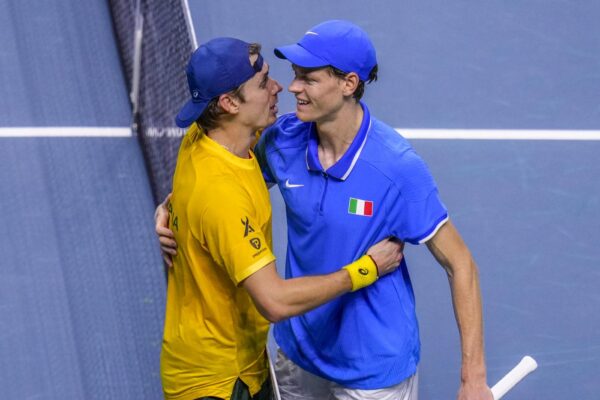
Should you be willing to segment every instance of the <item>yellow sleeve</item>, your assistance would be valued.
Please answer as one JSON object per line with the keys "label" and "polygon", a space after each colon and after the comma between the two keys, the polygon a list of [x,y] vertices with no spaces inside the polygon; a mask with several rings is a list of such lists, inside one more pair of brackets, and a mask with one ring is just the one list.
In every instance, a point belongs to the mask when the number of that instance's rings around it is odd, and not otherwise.
{"label": "yellow sleeve", "polygon": [[209,252],[216,264],[224,268],[234,283],[238,285],[245,279],[271,262],[275,259],[257,218],[257,212],[250,196],[237,183],[229,181],[220,183],[210,188],[209,193],[199,193],[198,196],[203,196],[206,204],[202,211],[202,215],[194,215],[194,201],[191,202],[190,215],[191,227],[200,227],[197,236],[205,249]]}

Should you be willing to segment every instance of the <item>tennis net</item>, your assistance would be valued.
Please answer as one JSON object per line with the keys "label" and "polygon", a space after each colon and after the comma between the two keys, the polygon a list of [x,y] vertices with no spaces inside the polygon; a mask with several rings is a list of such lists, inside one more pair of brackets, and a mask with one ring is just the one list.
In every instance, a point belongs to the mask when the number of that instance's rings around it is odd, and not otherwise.
{"label": "tennis net", "polygon": [[195,46],[195,40],[186,0],[109,0],[114,29],[128,86],[132,94],[133,112],[132,125],[139,139],[145,158],[155,201],[161,201],[171,190],[171,180],[181,139],[185,131],[175,126],[174,117],[189,96],[185,71],[185,67]]}

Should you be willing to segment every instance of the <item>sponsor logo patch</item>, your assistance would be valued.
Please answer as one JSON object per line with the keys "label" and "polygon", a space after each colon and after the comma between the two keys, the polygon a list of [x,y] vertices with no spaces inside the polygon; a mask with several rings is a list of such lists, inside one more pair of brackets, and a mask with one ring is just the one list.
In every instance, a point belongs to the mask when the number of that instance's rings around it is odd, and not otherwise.
{"label": "sponsor logo patch", "polygon": [[257,250],[261,248],[261,242],[259,238],[253,238],[249,240],[250,244]]}

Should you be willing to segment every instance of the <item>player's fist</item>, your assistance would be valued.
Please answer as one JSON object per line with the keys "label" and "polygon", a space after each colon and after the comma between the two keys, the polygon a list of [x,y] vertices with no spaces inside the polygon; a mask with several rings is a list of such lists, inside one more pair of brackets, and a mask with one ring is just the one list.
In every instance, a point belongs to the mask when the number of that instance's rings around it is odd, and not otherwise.
{"label": "player's fist", "polygon": [[394,238],[389,238],[381,241],[369,248],[366,255],[370,255],[377,266],[379,276],[385,275],[397,269],[403,257],[403,253],[404,243]]}

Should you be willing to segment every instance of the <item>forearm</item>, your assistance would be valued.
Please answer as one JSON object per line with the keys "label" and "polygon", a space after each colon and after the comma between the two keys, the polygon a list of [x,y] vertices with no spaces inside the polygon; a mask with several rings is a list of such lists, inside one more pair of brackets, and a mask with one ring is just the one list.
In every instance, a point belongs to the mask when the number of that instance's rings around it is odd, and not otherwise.
{"label": "forearm", "polygon": [[271,263],[250,276],[242,284],[248,291],[260,313],[272,322],[276,322],[290,317],[304,313],[344,293],[369,285],[377,279],[378,274],[375,262],[369,256],[365,256],[335,272],[325,275],[306,276],[285,280],[280,278],[276,271],[275,264]]}
{"label": "forearm", "polygon": [[484,352],[482,307],[478,272],[474,261],[470,258],[463,267],[454,268],[453,273],[448,275],[450,284],[455,315],[461,339],[462,364],[461,373],[461,380],[465,382],[474,380],[478,381],[486,379],[486,373]]}
{"label": "forearm", "polygon": [[451,222],[449,220],[427,244],[433,255],[447,273],[451,290],[455,316],[460,334],[462,361],[461,378],[463,383],[470,382],[477,384],[485,383],[486,377],[483,336],[483,323],[480,287],[477,267],[467,247]]}
{"label": "forearm", "polygon": [[352,288],[352,283],[349,273],[343,269],[327,275],[311,276],[302,277],[280,281],[279,288],[272,293],[272,301],[280,306],[280,319],[284,319],[297,315],[302,314],[319,306],[342,294],[349,292]]}

